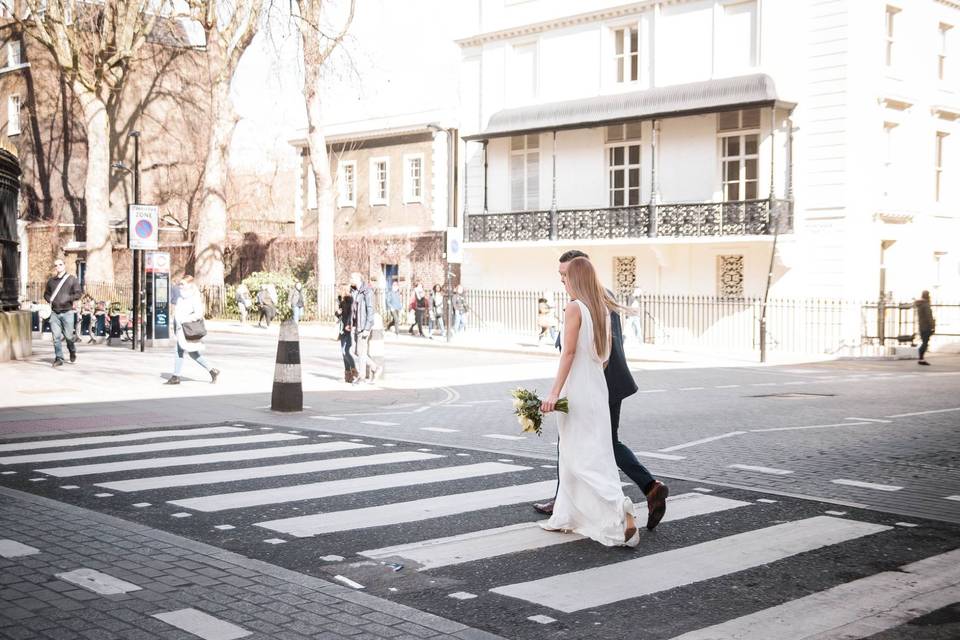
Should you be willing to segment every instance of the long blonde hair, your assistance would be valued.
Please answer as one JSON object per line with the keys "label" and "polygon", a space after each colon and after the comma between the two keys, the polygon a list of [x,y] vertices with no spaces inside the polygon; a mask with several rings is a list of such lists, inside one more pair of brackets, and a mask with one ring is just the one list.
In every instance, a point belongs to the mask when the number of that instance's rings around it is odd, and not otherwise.
{"label": "long blonde hair", "polygon": [[583,302],[590,312],[594,327],[594,345],[597,355],[605,362],[609,357],[611,342],[609,315],[611,311],[620,311],[624,310],[610,295],[600,281],[592,264],[588,258],[578,257],[569,262],[566,271],[566,279],[575,298]]}

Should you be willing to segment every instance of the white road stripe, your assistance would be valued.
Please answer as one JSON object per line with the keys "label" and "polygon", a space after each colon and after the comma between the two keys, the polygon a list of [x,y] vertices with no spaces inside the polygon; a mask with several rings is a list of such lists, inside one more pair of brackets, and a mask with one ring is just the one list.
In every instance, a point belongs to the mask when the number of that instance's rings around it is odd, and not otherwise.
{"label": "white road stripe", "polygon": [[68,477],[119,472],[123,471],[230,462],[322,453],[335,452],[371,447],[371,445],[342,442],[326,442],[318,444],[286,446],[194,455],[130,460],[107,463],[36,469],[37,472],[59,477]]}
{"label": "white road stripe", "polygon": [[233,640],[251,635],[253,633],[243,628],[192,608],[154,614],[153,617],[170,625],[206,640]]}
{"label": "white road stripe", "polygon": [[318,415],[316,416],[310,416],[311,419],[319,420],[332,421],[344,421],[346,418],[331,416],[322,416]]}
{"label": "white road stripe", "polygon": [[788,475],[794,473],[793,471],[789,470],[759,466],[746,465],[742,464],[732,464],[727,466],[730,468],[747,471],[751,471],[765,474],[776,475]]}
{"label": "white road stripe", "polygon": [[277,433],[223,438],[214,438],[123,446],[98,448],[64,452],[0,457],[0,464],[17,464],[79,459],[142,453],[169,450],[225,446],[305,439],[305,436]]}
{"label": "white road stripe", "polygon": [[0,452],[29,450],[33,449],[63,447],[80,446],[151,439],[165,437],[187,437],[231,433],[247,431],[247,429],[232,427],[210,427],[203,428],[176,430],[158,430],[107,436],[82,437],[20,442],[0,445]]}
{"label": "white road stripe", "polygon": [[[531,467],[496,463],[480,463],[471,465],[457,466],[313,483],[268,489],[239,492],[169,501],[170,504],[203,512],[213,512],[246,507],[291,502],[406,486],[485,476],[527,470]],[[382,519],[378,516],[374,521]]]}
{"label": "white road stripe", "polygon": [[720,389],[737,388],[741,386],[742,385],[736,384],[730,384],[728,385],[719,385],[714,388],[716,388]]}
{"label": "white road stripe", "polygon": [[665,392],[668,390],[664,389],[648,389],[646,390],[641,390],[640,393],[658,393]]}
{"label": "white road stripe", "polygon": [[682,449],[717,440],[727,438],[746,433],[745,431],[734,431],[723,434],[676,445],[658,450],[661,452],[669,452]]}
{"label": "white road stripe", "polygon": [[82,568],[68,572],[55,574],[56,577],[62,580],[102,595],[116,595],[143,589],[135,584],[124,581],[108,574],[87,568]]}
{"label": "white road stripe", "polygon": [[800,426],[757,429],[751,429],[750,432],[755,433],[773,432],[797,430],[815,429],[839,427],[853,426],[867,424],[873,424],[869,422],[846,422],[842,423]]}
{"label": "white road stripe", "polygon": [[943,409],[924,411],[890,415],[884,417],[891,418],[896,418],[916,416],[921,415],[925,415],[949,412],[960,411],[960,408],[946,408],[948,409]]}
{"label": "white road stripe", "polygon": [[850,417],[845,419],[848,420],[859,421],[863,422],[886,423],[890,423],[890,420],[877,419],[865,418],[854,417]]}
{"label": "white road stripe", "polygon": [[350,587],[356,589],[364,589],[363,585],[352,580],[344,576],[340,575],[335,575],[334,579],[345,584]]}
{"label": "white road stripe", "polygon": [[865,482],[855,480],[843,479],[835,479],[830,481],[835,484],[876,490],[890,492],[898,491],[904,488],[901,486],[889,485]]}
{"label": "white road stripe", "polygon": [[773,526],[631,560],[522,583],[507,585],[490,590],[495,593],[528,601],[568,613],[606,605],[719,577],[770,563],[802,553],[885,531],[892,527],[822,516]]}
{"label": "white road stripe", "polygon": [[6,539],[0,539],[0,557],[7,558],[12,558],[25,556],[39,553],[39,549],[21,543],[14,540]]}
{"label": "white road stripe", "polygon": [[677,390],[682,391],[703,390],[705,388],[701,386],[695,386],[693,387],[688,387],[680,388]]}
{"label": "white road stripe", "polygon": [[774,638],[785,640],[798,640],[802,638],[835,639],[851,639],[869,637],[956,602],[960,588],[960,552],[956,550],[902,567],[901,571],[885,572],[844,584],[716,625],[679,636],[672,640],[767,640]]}
{"label": "white road stripe", "polygon": [[524,440],[527,438],[523,436],[510,435],[498,434],[485,434],[483,437],[494,439],[511,440]]}
{"label": "white road stripe", "polygon": [[361,421],[361,425],[362,424],[377,426],[398,426],[398,423],[387,422],[383,421],[374,421]]}
{"label": "white road stripe", "polygon": [[960,495],[952,495],[950,496],[946,496],[945,499],[947,500],[956,501],[960,502]]}
{"label": "white road stripe", "polygon": [[653,458],[676,461],[686,459],[685,456],[676,455],[644,451],[640,451],[634,450],[633,452],[636,456]]}
{"label": "white road stripe", "polygon": [[179,487],[239,481],[260,478],[268,478],[378,465],[382,465],[425,460],[444,457],[440,455],[415,452],[393,452],[366,456],[356,456],[254,467],[229,469],[213,471],[150,477],[99,483],[95,486],[126,492],[132,492],[174,487]]}
{"label": "white road stripe", "polygon": [[420,430],[442,433],[450,433],[459,432],[459,430],[455,429],[442,428],[438,427],[425,427]]}
{"label": "white road stripe", "polygon": [[[469,562],[572,542],[584,538],[576,534],[561,534],[543,530],[535,521],[418,542],[359,552],[359,555],[374,559],[385,559],[398,556],[408,561],[416,562],[419,570],[424,570]],[[668,507],[663,523],[750,505],[752,503],[694,493],[687,493],[668,499]]]}
{"label": "white road stripe", "polygon": [[550,480],[481,491],[446,495],[437,497],[344,511],[315,514],[256,523],[257,526],[299,537],[307,537],[325,533],[372,527],[380,527],[446,516],[542,499],[554,495],[557,480]]}

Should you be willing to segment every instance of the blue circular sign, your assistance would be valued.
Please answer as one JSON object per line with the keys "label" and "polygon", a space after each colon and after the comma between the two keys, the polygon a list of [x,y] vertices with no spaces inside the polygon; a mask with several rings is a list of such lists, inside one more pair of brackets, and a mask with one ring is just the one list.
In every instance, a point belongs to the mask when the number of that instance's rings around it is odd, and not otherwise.
{"label": "blue circular sign", "polygon": [[150,221],[145,219],[141,219],[136,223],[135,227],[135,231],[136,235],[140,238],[145,239],[149,238],[152,234],[153,230],[153,226]]}

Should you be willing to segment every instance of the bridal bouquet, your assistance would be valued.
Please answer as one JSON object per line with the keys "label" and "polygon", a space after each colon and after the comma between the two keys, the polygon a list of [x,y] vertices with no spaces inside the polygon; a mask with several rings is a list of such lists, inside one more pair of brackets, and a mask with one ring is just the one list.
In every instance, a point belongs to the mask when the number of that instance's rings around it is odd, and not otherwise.
{"label": "bridal bouquet", "polygon": [[[534,433],[541,435],[543,416],[541,409],[542,402],[533,391],[518,387],[512,391],[514,411],[523,432]],[[568,399],[562,398],[556,402],[555,410],[567,413],[569,410]]]}

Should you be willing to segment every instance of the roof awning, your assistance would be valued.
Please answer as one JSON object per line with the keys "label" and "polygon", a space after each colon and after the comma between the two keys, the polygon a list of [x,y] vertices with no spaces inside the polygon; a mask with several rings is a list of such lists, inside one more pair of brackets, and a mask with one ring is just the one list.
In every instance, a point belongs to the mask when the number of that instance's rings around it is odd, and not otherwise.
{"label": "roof awning", "polygon": [[482,140],[519,134],[593,127],[633,120],[678,117],[750,107],[776,105],[791,109],[796,105],[778,99],[772,78],[763,73],[746,76],[718,79],[687,84],[653,88],[646,90],[501,110],[491,117],[486,130],[480,133],[464,136],[464,140]]}

